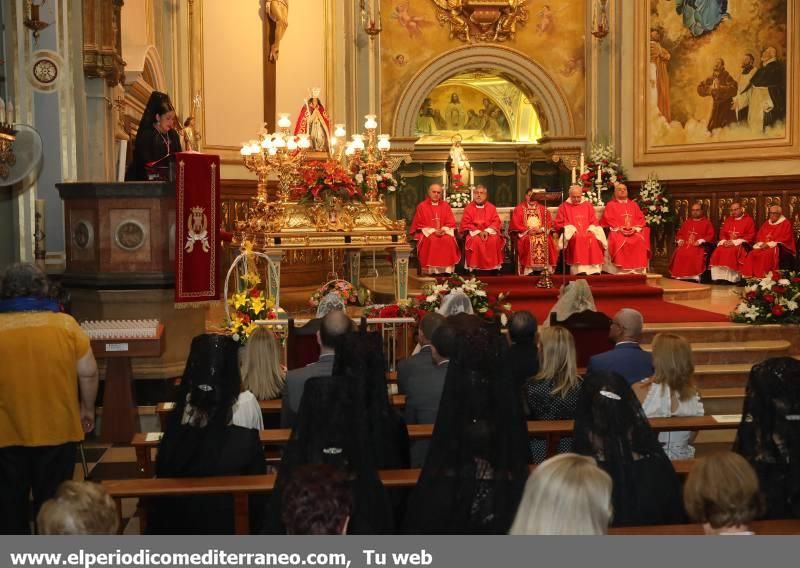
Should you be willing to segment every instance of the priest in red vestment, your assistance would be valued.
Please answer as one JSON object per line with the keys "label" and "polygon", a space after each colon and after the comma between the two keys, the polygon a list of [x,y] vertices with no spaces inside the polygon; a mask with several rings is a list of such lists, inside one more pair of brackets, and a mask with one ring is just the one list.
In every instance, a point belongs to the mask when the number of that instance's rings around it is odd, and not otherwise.
{"label": "priest in red vestment", "polygon": [[730,213],[720,230],[718,244],[711,257],[709,262],[712,280],[717,281],[723,280],[735,283],[741,279],[742,266],[747,255],[747,250],[755,237],[756,231],[754,222],[751,216],[746,213],[740,203],[735,202],[730,205]]}
{"label": "priest in red vestment", "polygon": [[616,183],[614,191],[614,198],[607,203],[600,223],[601,227],[609,227],[608,245],[609,261],[606,265],[606,270],[611,273],[630,273],[645,274],[650,258],[650,231],[646,224],[645,218],[638,204],[629,199],[627,187],[621,183]]}
{"label": "priest in red vestment", "polygon": [[672,278],[693,280],[698,281],[707,268],[707,249],[702,245],[711,245],[714,241],[714,227],[704,213],[702,203],[696,202],[690,208],[690,217],[681,226],[676,236],[676,247],[670,263],[669,270]]}
{"label": "priest in red vestment", "polygon": [[781,254],[794,256],[796,253],[795,240],[793,232],[792,223],[784,217],[780,206],[770,206],[768,220],[759,229],[754,246],[745,259],[742,269],[742,276],[750,278],[763,278],[768,272],[780,269],[780,260]]}
{"label": "priest in red vestment", "polygon": [[554,225],[557,231],[563,230],[562,243],[566,242],[566,253],[565,260],[570,266],[571,274],[597,274],[601,272],[604,261],[604,250],[608,245],[604,232],[598,224],[594,206],[583,195],[583,189],[579,186],[571,186],[569,190],[569,199],[559,206]]}
{"label": "priest in red vestment", "polygon": [[464,211],[461,223],[461,231],[465,233],[465,269],[470,270],[498,270],[502,267],[504,242],[502,235],[502,224],[495,206],[488,201],[488,191],[484,185],[477,185],[474,190],[473,201],[467,205]]}
{"label": "priest in red vestment", "polygon": [[417,206],[410,230],[412,236],[417,242],[417,254],[420,264],[421,273],[428,274],[452,273],[461,256],[455,237],[456,221],[452,211],[448,203],[442,199],[442,186],[438,184],[433,184],[429,187],[428,198]]}
{"label": "priest in red vestment", "polygon": [[[554,227],[552,216],[548,210],[540,203],[535,200],[533,190],[529,189],[526,194],[524,201],[515,207],[510,222],[509,231],[517,235],[516,247],[517,251],[517,271],[520,276],[547,269],[552,273],[558,259],[558,254],[554,240],[549,236]],[[545,243],[547,247],[547,253],[545,253]]]}

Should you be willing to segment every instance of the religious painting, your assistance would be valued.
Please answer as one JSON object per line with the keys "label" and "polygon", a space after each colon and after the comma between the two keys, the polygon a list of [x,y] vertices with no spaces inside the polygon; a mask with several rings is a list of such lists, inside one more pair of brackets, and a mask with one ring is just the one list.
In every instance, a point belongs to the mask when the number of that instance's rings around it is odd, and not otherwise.
{"label": "religious painting", "polygon": [[495,99],[476,89],[462,85],[439,85],[426,98],[417,118],[416,134],[424,138],[425,142],[434,142],[450,143],[452,138],[457,134],[461,136],[464,143],[476,141],[485,142],[511,141],[511,132],[509,118]]}
{"label": "religious painting", "polygon": [[[383,124],[392,124],[403,90],[415,76],[449,52],[467,46],[477,47],[491,45],[518,52],[536,63],[553,79],[572,115],[578,132],[584,131],[585,123],[586,88],[585,72],[586,0],[561,0],[557,2],[546,0],[529,0],[524,3],[526,22],[522,26],[517,19],[513,27],[514,33],[499,34],[496,40],[493,32],[482,41],[466,42],[457,34],[451,34],[451,20],[442,21],[439,17],[442,13],[438,5],[430,0],[379,0],[383,16],[383,30],[381,34],[381,120]],[[465,2],[464,6],[471,15],[481,2]],[[484,2],[491,7],[481,17],[494,12],[499,2]],[[478,112],[483,108],[480,104],[472,109]],[[512,139],[514,127],[510,123]]]}
{"label": "religious painting", "polygon": [[756,159],[764,159],[764,153],[753,153],[754,149],[769,148],[769,157],[784,158],[798,152],[797,88],[798,84],[796,56],[798,48],[796,33],[798,18],[796,3],[785,0],[652,0],[636,4],[635,99],[636,165]]}

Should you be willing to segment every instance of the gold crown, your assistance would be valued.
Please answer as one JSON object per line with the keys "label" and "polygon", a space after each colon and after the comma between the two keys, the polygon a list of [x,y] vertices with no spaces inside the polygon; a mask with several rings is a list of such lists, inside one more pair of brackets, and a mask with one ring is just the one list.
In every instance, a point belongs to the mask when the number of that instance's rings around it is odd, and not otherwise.
{"label": "gold crown", "polygon": [[193,207],[190,209],[192,213],[198,214],[202,214],[204,212],[204,208],[199,206],[195,206],[197,207]]}

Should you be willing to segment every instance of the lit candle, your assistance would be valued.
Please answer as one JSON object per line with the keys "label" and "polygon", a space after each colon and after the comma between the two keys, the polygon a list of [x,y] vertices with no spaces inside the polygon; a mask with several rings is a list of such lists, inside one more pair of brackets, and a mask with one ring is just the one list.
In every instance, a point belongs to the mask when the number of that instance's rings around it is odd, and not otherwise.
{"label": "lit candle", "polygon": [[342,138],[346,137],[346,131],[344,126],[345,125],[340,123],[335,125],[335,129],[334,134],[335,137]]}
{"label": "lit candle", "polygon": [[10,99],[7,104],[6,117],[6,122],[13,125],[15,121],[14,111],[14,107],[13,103]]}
{"label": "lit candle", "polygon": [[581,151],[580,158],[579,172],[582,176],[585,170],[585,164],[584,153],[582,152]]}
{"label": "lit candle", "polygon": [[5,121],[5,117],[6,113],[5,108],[5,103],[1,97],[0,100],[0,123],[4,123]]}
{"label": "lit candle", "polygon": [[388,134],[379,134],[378,139],[377,146],[379,150],[383,151],[387,151],[391,148],[390,137]]}
{"label": "lit candle", "polygon": [[291,121],[289,117],[288,113],[281,113],[278,122],[278,127],[283,129],[285,128],[289,128],[291,125]]}
{"label": "lit candle", "polygon": [[473,186],[474,186],[474,171],[471,167],[470,169],[470,185]]}
{"label": "lit candle", "polygon": [[602,181],[602,170],[600,165],[598,165],[596,182],[601,183]]}
{"label": "lit candle", "polygon": [[372,130],[376,129],[378,125],[376,119],[376,115],[372,114],[367,114],[369,115],[365,115],[365,128],[368,130]]}
{"label": "lit candle", "polygon": [[571,184],[574,185],[576,184],[576,168],[573,166],[571,170]]}
{"label": "lit candle", "polygon": [[447,182],[447,175],[446,168],[443,168],[442,175],[442,185],[445,186],[446,186]]}

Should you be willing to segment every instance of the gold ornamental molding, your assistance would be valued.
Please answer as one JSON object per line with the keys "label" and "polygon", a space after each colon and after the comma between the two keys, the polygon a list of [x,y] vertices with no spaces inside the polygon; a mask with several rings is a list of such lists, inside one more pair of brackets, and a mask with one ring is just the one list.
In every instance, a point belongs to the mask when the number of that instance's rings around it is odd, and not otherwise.
{"label": "gold ornamental molding", "polygon": [[124,81],[124,71],[126,63],[122,58],[121,25],[121,10],[124,0],[83,0],[83,64],[86,77],[93,78],[104,78],[109,86],[112,87]]}
{"label": "gold ornamental molding", "polygon": [[465,43],[482,42],[501,42],[514,39],[517,30],[517,26],[526,24],[529,18],[529,13],[526,5],[528,0],[432,0],[436,7],[438,20],[440,25],[449,27],[449,35],[451,39],[457,39]]}

